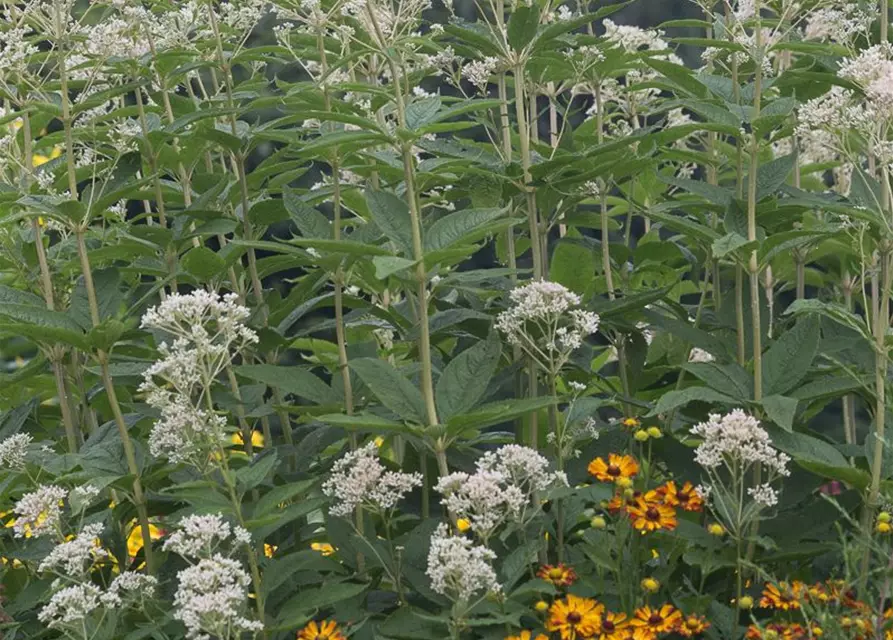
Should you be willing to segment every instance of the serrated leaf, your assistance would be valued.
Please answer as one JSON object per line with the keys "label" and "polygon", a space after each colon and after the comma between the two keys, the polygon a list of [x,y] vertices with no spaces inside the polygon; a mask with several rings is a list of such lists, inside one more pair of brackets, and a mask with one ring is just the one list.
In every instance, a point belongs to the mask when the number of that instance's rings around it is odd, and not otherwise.
{"label": "serrated leaf", "polygon": [[501,344],[496,333],[492,331],[487,339],[479,342],[453,358],[444,369],[436,385],[436,400],[438,412],[441,421],[447,420],[453,416],[470,411],[486,393],[488,385],[498,366],[501,353]]}
{"label": "serrated leaf", "polygon": [[365,193],[366,200],[373,220],[385,236],[397,246],[398,250],[406,256],[413,256],[412,241],[412,224],[408,205],[400,198],[389,192],[368,189]]}
{"label": "serrated leaf", "polygon": [[404,419],[420,424],[424,424],[426,412],[423,400],[418,389],[392,365],[386,361],[373,358],[358,358],[350,361],[350,366],[383,405]]}
{"label": "serrated leaf", "polygon": [[520,51],[531,42],[536,34],[539,23],[539,5],[535,3],[531,5],[519,4],[515,9],[509,19],[507,29],[507,36],[508,42],[512,49],[516,51]]}
{"label": "serrated leaf", "polygon": [[212,250],[203,246],[191,248],[181,259],[180,262],[185,271],[194,276],[200,281],[206,281],[211,279],[220,273],[225,269],[226,265],[222,257]]}
{"label": "serrated leaf", "polygon": [[332,237],[331,224],[325,216],[300,198],[294,190],[287,187],[283,191],[283,199],[287,213],[303,237],[310,238],[328,239]]}
{"label": "serrated leaf", "polygon": [[234,367],[237,374],[278,389],[307,399],[318,404],[336,404],[342,401],[339,395],[316,375],[306,369],[295,366],[281,366],[269,364],[255,364]]}
{"label": "serrated leaf", "polygon": [[505,215],[506,209],[469,209],[450,214],[438,220],[427,229],[425,236],[425,251],[434,251],[444,249],[460,243],[466,243],[478,239],[480,230],[486,230],[488,224],[500,218]]}
{"label": "serrated leaf", "polygon": [[765,410],[768,417],[777,425],[788,431],[792,431],[793,427],[793,422],[796,412],[798,403],[798,399],[777,395],[770,395],[762,399],[762,405]]}
{"label": "serrated leaf", "polygon": [[405,270],[416,264],[414,260],[395,256],[376,256],[372,258],[372,263],[375,268],[375,277],[381,280],[385,280],[390,276]]}
{"label": "serrated leaf", "polygon": [[572,291],[583,294],[594,278],[596,267],[595,257],[592,248],[581,243],[568,239],[564,239],[556,245],[550,263],[549,280],[563,285]]}
{"label": "serrated leaf", "polygon": [[661,396],[653,410],[647,415],[652,416],[663,413],[666,413],[677,408],[682,407],[694,401],[698,401],[710,403],[719,403],[727,405],[735,405],[739,402],[734,398],[716,391],[708,387],[697,386],[679,390],[673,390]]}
{"label": "serrated leaf", "polygon": [[793,328],[786,332],[772,344],[763,357],[762,366],[764,395],[781,395],[794,388],[806,377],[817,352],[820,336],[818,319],[813,315],[809,315],[800,320]]}

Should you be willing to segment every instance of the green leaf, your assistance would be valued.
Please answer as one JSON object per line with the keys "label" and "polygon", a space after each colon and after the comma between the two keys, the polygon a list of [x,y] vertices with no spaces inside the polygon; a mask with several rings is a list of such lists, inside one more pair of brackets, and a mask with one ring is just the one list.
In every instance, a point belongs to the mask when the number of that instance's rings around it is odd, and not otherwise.
{"label": "green leaf", "polygon": [[214,251],[204,246],[191,248],[181,259],[181,265],[188,273],[194,276],[200,281],[206,281],[213,278],[224,270],[226,266],[225,261]]}
{"label": "green leaf", "polygon": [[307,615],[318,609],[358,596],[368,588],[366,584],[342,582],[333,584],[324,585],[317,588],[303,589],[296,595],[284,603],[280,609],[283,614],[271,630],[276,631],[292,630],[307,619]]}
{"label": "green leaf", "polygon": [[661,413],[665,413],[694,401],[698,401],[710,403],[720,403],[728,405],[735,405],[739,402],[734,398],[716,391],[708,387],[695,386],[680,390],[673,390],[661,396],[656,405],[648,415],[653,416]]}
{"label": "green leaf", "polygon": [[274,469],[278,461],[276,450],[272,450],[268,453],[264,453],[252,460],[250,465],[238,469],[235,474],[240,487],[243,491],[248,491],[260,485]]}
{"label": "green leaf", "polygon": [[808,374],[818,349],[820,335],[818,319],[813,315],[803,318],[792,328],[775,341],[764,355],[762,368],[763,376],[763,395],[781,395],[794,388]]}
{"label": "green leaf", "polygon": [[309,479],[289,482],[286,484],[278,486],[264,493],[254,505],[252,518],[260,518],[270,514],[278,510],[281,504],[290,501],[300,494],[304,493],[316,483],[315,477]]}
{"label": "green leaf", "polygon": [[486,404],[468,413],[454,416],[447,422],[448,432],[458,434],[467,429],[480,429],[502,423],[508,422],[518,417],[524,416],[552,405],[556,400],[551,397],[545,396],[536,398],[514,399]]}
{"label": "green leaf", "polygon": [[297,366],[281,366],[269,364],[255,364],[234,367],[237,374],[267,385],[309,400],[317,404],[337,404],[342,401],[338,394],[317,376],[305,369]]}
{"label": "green leaf", "polygon": [[397,246],[398,250],[407,256],[413,256],[412,239],[412,224],[408,206],[402,199],[389,192],[367,189],[365,195],[372,219],[385,236]]}
{"label": "green leaf", "polygon": [[313,238],[328,239],[332,237],[331,225],[328,219],[321,213],[302,200],[295,191],[287,187],[283,191],[283,198],[286,210],[300,233],[304,238]]}
{"label": "green leaf", "polygon": [[321,422],[346,429],[346,430],[380,434],[381,433],[406,432],[410,430],[404,423],[396,422],[370,413],[361,413],[353,415],[337,414],[326,414],[318,418]]}
{"label": "green leaf", "polygon": [[845,457],[832,445],[824,441],[804,433],[784,431],[770,426],[766,429],[770,432],[773,445],[790,456],[798,462],[803,461],[817,463],[833,467],[848,467],[849,465]]}
{"label": "green leaf", "polygon": [[392,365],[386,361],[373,358],[358,358],[350,361],[350,366],[360,377],[365,384],[383,405],[404,419],[424,425],[426,413],[424,402],[418,389],[411,383]]}
{"label": "green leaf", "polygon": [[691,71],[684,66],[663,60],[652,58],[647,58],[645,62],[668,79],[679,89],[695,98],[703,98],[707,96],[708,91],[706,86],[698,80]]}
{"label": "green leaf", "polygon": [[427,229],[425,236],[425,251],[434,251],[444,249],[459,244],[471,242],[486,234],[490,223],[504,216],[507,209],[469,209],[450,214],[438,220]]}
{"label": "green leaf", "polygon": [[722,258],[749,244],[748,240],[734,231],[714,241],[711,250],[715,258]]}
{"label": "green leaf", "polygon": [[375,277],[381,280],[385,280],[392,275],[407,269],[416,264],[414,260],[395,256],[376,256],[372,258],[372,263],[375,267]]}
{"label": "green leaf", "polygon": [[81,327],[67,315],[59,312],[16,304],[2,304],[0,308],[0,332],[16,334],[27,337],[36,342],[49,343],[57,340],[64,343],[81,348],[86,348],[86,337]]}
{"label": "green leaf", "polygon": [[538,4],[535,3],[531,5],[519,5],[512,14],[509,20],[507,30],[507,36],[508,42],[512,49],[516,51],[520,51],[531,42],[536,34],[539,23],[539,14],[540,10]]}
{"label": "green leaf", "polygon": [[784,184],[793,169],[796,162],[796,154],[790,154],[773,160],[758,167],[757,174],[757,192],[756,196],[758,201],[765,197],[772,195]]}
{"label": "green leaf", "polygon": [[685,370],[692,373],[714,390],[734,398],[740,402],[747,402],[753,398],[753,386],[752,377],[738,363],[725,364],[711,363],[689,363],[684,366]]}
{"label": "green leaf", "polygon": [[798,399],[777,395],[772,395],[762,398],[762,405],[765,410],[768,417],[777,425],[788,431],[792,431],[793,427],[793,422],[796,412],[798,403]]}
{"label": "green leaf", "polygon": [[483,396],[498,365],[501,353],[501,345],[497,333],[491,332],[487,339],[479,342],[453,358],[443,371],[436,384],[436,400],[438,412],[441,421],[447,420],[455,415],[465,413],[471,410]]}
{"label": "green leaf", "polygon": [[694,194],[701,196],[709,202],[722,206],[728,206],[731,202],[733,198],[733,193],[731,190],[701,181],[667,176],[661,176],[660,179],[664,182],[676,186]]}
{"label": "green leaf", "polygon": [[549,279],[560,284],[577,293],[584,293],[593,279],[596,268],[595,258],[592,248],[581,243],[566,239],[562,239],[555,248],[550,263]]}
{"label": "green leaf", "polygon": [[438,96],[433,96],[415,100],[406,107],[406,124],[409,129],[417,129],[433,121],[436,117],[442,106],[441,98]]}

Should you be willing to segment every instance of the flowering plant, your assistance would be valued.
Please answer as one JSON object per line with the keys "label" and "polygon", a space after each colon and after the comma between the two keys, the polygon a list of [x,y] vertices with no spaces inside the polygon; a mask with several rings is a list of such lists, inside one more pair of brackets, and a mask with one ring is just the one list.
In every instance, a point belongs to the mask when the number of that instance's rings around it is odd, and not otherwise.
{"label": "flowering plant", "polygon": [[893,235],[893,59],[887,0],[701,0],[688,4],[424,0],[34,0],[0,3],[0,578],[2,638],[276,640],[583,640],[893,639],[893,474],[888,418]]}

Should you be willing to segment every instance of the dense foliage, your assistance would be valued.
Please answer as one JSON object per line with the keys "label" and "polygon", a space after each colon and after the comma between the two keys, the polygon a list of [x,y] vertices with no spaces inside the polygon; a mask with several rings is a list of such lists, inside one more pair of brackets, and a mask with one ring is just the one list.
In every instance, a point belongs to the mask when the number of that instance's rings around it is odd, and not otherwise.
{"label": "dense foliage", "polygon": [[[486,0],[460,8],[422,0],[4,0],[0,25],[0,349],[0,467],[2,638],[189,638],[635,640],[704,636],[713,639],[893,638],[893,444],[887,435],[893,240],[893,47],[888,42],[888,1],[700,0],[701,17],[644,28],[622,23],[624,3]],[[697,70],[677,57],[682,48],[702,56]]]}

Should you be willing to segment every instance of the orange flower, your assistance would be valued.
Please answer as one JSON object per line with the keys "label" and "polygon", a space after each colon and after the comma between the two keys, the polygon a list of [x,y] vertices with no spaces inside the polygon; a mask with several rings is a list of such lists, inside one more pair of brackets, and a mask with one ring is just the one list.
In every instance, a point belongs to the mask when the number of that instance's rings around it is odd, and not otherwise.
{"label": "orange flower", "polygon": [[554,565],[543,565],[538,572],[537,576],[556,586],[570,586],[576,581],[577,576],[573,568],[561,563]]}
{"label": "orange flower", "polygon": [[621,494],[615,494],[609,502],[606,507],[610,513],[615,514],[626,508],[642,495],[638,490],[632,494],[632,497],[628,498]]}
{"label": "orange flower", "polygon": [[639,465],[633,457],[628,455],[620,455],[612,453],[608,457],[607,464],[602,457],[598,457],[591,461],[588,467],[589,473],[601,481],[608,482],[615,482],[621,478],[632,478],[639,472]]}
{"label": "orange flower", "polygon": [[504,640],[549,640],[548,637],[542,634],[538,634],[534,637],[531,631],[527,630],[522,630],[519,635],[507,636]]}
{"label": "orange flower", "polygon": [[693,637],[704,632],[710,625],[703,616],[693,614],[680,621],[676,632],[687,638]]}
{"label": "orange flower", "polygon": [[690,482],[685,482],[681,488],[677,487],[674,481],[669,481],[657,490],[662,497],[665,504],[675,507],[677,506],[686,511],[698,512],[703,510],[704,504],[703,500]]}
{"label": "orange flower", "polygon": [[593,599],[583,598],[568,594],[565,600],[556,600],[549,609],[549,616],[545,625],[547,630],[551,632],[559,631],[562,640],[577,640],[583,638],[592,638],[596,630],[600,627],[604,606]]}
{"label": "orange flower", "polygon": [[648,494],[643,498],[638,498],[633,505],[627,506],[627,511],[632,519],[634,528],[644,533],[661,529],[674,530],[677,524],[675,510],[671,507],[656,501],[648,500]]}
{"label": "orange flower", "polygon": [[800,609],[800,604],[799,600],[803,597],[805,589],[805,585],[799,581],[795,581],[790,584],[784,581],[777,584],[767,583],[765,588],[762,592],[763,596],[760,601],[760,606],[766,608],[774,608],[783,610]]}
{"label": "orange flower", "polygon": [[297,635],[297,640],[346,640],[342,634],[335,621],[323,620],[318,623],[314,621],[309,622]]}
{"label": "orange flower", "polygon": [[593,636],[594,640],[628,640],[630,631],[629,624],[624,613],[615,613],[606,611],[601,618],[600,626],[596,630]]}
{"label": "orange flower", "polygon": [[636,610],[635,614],[630,623],[633,628],[633,640],[651,640],[659,634],[669,632],[677,628],[682,619],[682,614],[670,604],[665,604],[658,608],[653,608],[646,606]]}

